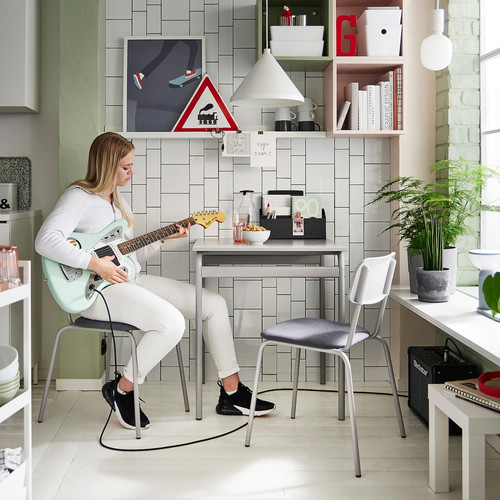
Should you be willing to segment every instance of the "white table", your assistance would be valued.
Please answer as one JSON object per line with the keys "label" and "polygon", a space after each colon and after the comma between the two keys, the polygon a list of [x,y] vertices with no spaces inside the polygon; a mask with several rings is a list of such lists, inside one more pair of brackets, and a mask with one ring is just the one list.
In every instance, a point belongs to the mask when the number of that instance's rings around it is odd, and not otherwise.
{"label": "white table", "polygon": [[485,435],[500,433],[500,414],[494,411],[456,397],[445,392],[443,385],[431,384],[428,391],[429,403],[429,487],[436,492],[449,492],[449,444],[448,417],[462,428],[462,499],[467,500],[485,500]]}
{"label": "white table", "polygon": [[478,299],[457,290],[454,294],[450,295],[449,301],[442,303],[419,302],[417,295],[410,293],[409,287],[399,286],[393,286],[389,296],[416,314],[482,355],[487,359],[500,366],[500,323],[477,312]]}
{"label": "white table", "polygon": [[[202,313],[202,279],[211,277],[220,278],[226,277],[235,278],[245,277],[262,278],[296,277],[315,278],[334,278],[338,279],[338,321],[345,321],[345,296],[344,255],[348,248],[330,240],[269,240],[262,245],[235,244],[232,239],[207,238],[197,240],[194,245],[196,277],[196,416],[198,420],[202,418],[202,378],[203,364]],[[337,265],[328,264],[325,256],[337,256]],[[321,295],[321,315],[324,316],[325,303],[323,289]],[[339,416],[341,413],[341,402],[345,398],[339,398]],[[339,392],[341,389],[339,380]]]}

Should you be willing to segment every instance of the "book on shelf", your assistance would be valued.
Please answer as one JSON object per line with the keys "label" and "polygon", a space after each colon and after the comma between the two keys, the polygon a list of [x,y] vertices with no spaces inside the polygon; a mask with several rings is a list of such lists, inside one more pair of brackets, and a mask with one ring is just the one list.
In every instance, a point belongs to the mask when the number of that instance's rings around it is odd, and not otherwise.
{"label": "book on shelf", "polygon": [[478,385],[478,378],[468,379],[455,381],[445,382],[444,386],[444,390],[455,395],[455,396],[480,405],[493,410],[500,412],[500,398],[491,396],[480,391]]}
{"label": "book on shelf", "polygon": [[392,100],[391,82],[383,80],[379,82],[380,90],[380,130],[393,130],[393,113],[392,106],[393,98]]}
{"label": "book on shelf", "polygon": [[358,90],[358,123],[359,125],[358,130],[368,130],[368,92],[365,90]]}
{"label": "book on shelf", "polygon": [[380,87],[377,85],[366,85],[361,89],[367,92],[367,130],[380,130],[380,125],[381,121],[380,114],[381,116],[380,101]]}
{"label": "book on shelf", "polygon": [[395,120],[395,130],[403,130],[403,94],[402,69],[403,68],[399,67],[394,70],[395,74],[394,76],[395,94],[395,103],[396,107]]}
{"label": "book on shelf", "polygon": [[350,111],[347,116],[347,129],[352,130],[358,130],[358,96],[359,86],[358,82],[351,82],[344,87],[344,100],[350,102]]}
{"label": "book on shelf", "polygon": [[337,124],[337,130],[342,130],[344,123],[350,107],[351,102],[349,101],[344,101],[344,102],[339,112],[339,116]]}

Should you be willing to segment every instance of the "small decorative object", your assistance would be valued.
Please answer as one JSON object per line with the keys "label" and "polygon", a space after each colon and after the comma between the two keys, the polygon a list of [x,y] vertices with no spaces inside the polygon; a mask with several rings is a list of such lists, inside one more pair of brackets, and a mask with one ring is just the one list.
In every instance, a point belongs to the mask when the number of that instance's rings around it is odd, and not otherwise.
{"label": "small decorative object", "polygon": [[212,82],[207,74],[205,74],[200,84],[195,91],[178,120],[173,128],[173,132],[196,132],[213,130],[214,131],[237,131],[238,127],[235,121]]}
{"label": "small decorative object", "polygon": [[190,37],[126,37],[124,43],[123,129],[127,132],[170,132],[196,89],[205,70],[205,59],[204,36],[192,36]]}
{"label": "small decorative object", "polygon": [[[354,56],[356,53],[356,44],[357,34],[348,34],[342,35],[342,22],[347,21],[350,27],[355,28],[357,25],[357,19],[356,15],[339,15],[336,20],[337,46],[337,56]],[[343,38],[349,41],[349,50],[346,52],[344,52],[342,46],[342,42]]]}
{"label": "small decorative object", "polygon": [[436,216],[432,216],[429,220],[424,213],[424,232],[422,236],[422,247],[423,267],[418,267],[416,272],[418,300],[428,302],[446,302],[449,298],[448,288],[450,279],[450,270],[443,268],[443,232],[442,221]]}
{"label": "small decorative object", "polygon": [[299,217],[306,218],[314,217],[317,218],[322,218],[322,201],[321,196],[311,195],[306,195],[302,196],[292,196],[292,214],[300,213]]}

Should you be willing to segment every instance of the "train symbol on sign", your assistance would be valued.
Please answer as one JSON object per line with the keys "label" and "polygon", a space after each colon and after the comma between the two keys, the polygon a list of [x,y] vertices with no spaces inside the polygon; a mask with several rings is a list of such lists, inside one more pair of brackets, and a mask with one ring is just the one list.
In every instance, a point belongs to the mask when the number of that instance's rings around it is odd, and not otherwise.
{"label": "train symbol on sign", "polygon": [[198,117],[198,121],[199,125],[216,125],[218,121],[217,112],[215,111],[212,113],[208,113],[208,111],[215,107],[210,103],[205,106],[199,110]]}

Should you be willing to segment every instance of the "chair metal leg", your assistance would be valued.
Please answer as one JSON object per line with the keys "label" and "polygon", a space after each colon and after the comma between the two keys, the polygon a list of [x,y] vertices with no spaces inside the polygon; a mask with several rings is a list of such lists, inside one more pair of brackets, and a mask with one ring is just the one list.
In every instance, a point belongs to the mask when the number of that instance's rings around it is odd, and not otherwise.
{"label": "chair metal leg", "polygon": [[138,378],[137,348],[135,338],[132,333],[127,331],[125,332],[128,336],[130,340],[131,344],[131,351],[133,371],[134,398],[134,413],[136,425],[136,439],[141,439],[140,410],[139,401]]}
{"label": "chair metal leg", "polygon": [[297,347],[296,351],[296,355],[295,370],[293,380],[292,406],[291,409],[291,418],[295,420],[296,413],[296,409],[298,389],[298,384],[300,365],[300,361],[301,349]]}
{"label": "chair metal leg", "polygon": [[112,357],[113,343],[113,339],[111,333],[112,332],[105,332],[106,346],[106,366],[105,377],[106,375],[105,383],[111,380],[111,365]]}
{"label": "chair metal leg", "polygon": [[374,339],[379,341],[382,345],[384,350],[389,377],[392,389],[394,403],[400,431],[400,434],[402,438],[406,437],[405,429],[401,410],[400,403],[397,391],[396,384],[390,352],[389,347],[387,343],[384,338],[378,337],[374,337]]}
{"label": "chair metal leg", "polygon": [[58,345],[61,334],[66,330],[73,327],[70,325],[66,325],[59,330],[56,336],[48,372],[45,386],[41,404],[38,418],[38,422],[43,422],[43,420],[49,388],[51,381]]}
{"label": "chair metal leg", "polygon": [[190,411],[189,401],[188,396],[184,369],[181,346],[179,342],[176,347],[176,351],[180,375],[180,379],[182,388],[184,403],[186,412]]}
{"label": "chair metal leg", "polygon": [[342,421],[345,420],[345,369],[343,361],[340,357],[337,357],[338,365],[338,420]]}
{"label": "chair metal leg", "polygon": [[263,356],[263,351],[268,342],[264,341],[259,348],[256,367],[254,381],[252,396],[249,415],[245,444],[246,448],[250,446],[251,435],[252,431],[258,389],[261,368]]}
{"label": "chair metal leg", "polygon": [[347,385],[349,405],[353,446],[353,451],[356,477],[361,477],[361,472],[358,440],[356,419],[354,395],[353,389],[352,370],[348,356],[343,352],[339,352],[337,355],[342,357],[345,368],[345,373],[347,376]]}

